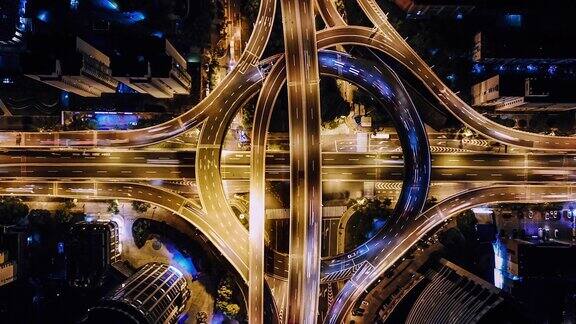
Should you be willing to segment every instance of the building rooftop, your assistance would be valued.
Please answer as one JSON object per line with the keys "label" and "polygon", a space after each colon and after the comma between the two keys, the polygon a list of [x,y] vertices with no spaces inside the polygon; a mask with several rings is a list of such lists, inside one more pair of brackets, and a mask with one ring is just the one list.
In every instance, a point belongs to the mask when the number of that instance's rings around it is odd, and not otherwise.
{"label": "building rooftop", "polygon": [[105,320],[111,320],[115,323],[175,323],[186,304],[189,297],[186,280],[181,272],[172,266],[160,263],[148,263],[107,296],[96,306],[89,309],[86,323],[101,323]]}
{"label": "building rooftop", "polygon": [[[113,49],[109,49],[112,59],[111,65],[114,76],[123,76],[140,77],[145,76],[150,72],[153,76],[165,74],[170,70],[171,64],[171,58],[166,53],[166,49],[165,40],[152,37],[142,37],[144,38],[126,39],[119,39],[114,41]],[[147,43],[146,47],[139,46],[143,43]]]}

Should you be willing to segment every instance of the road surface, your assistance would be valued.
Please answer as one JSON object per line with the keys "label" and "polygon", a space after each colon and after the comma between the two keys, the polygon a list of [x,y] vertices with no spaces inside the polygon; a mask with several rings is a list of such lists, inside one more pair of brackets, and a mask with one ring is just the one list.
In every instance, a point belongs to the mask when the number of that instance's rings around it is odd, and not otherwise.
{"label": "road surface", "polygon": [[318,296],[319,291],[321,219],[321,175],[319,74],[316,41],[316,32],[314,8],[314,0],[281,0],[288,96],[290,135],[290,170],[291,214],[289,242],[288,302],[286,318],[289,323],[316,323],[318,300],[309,296]]}

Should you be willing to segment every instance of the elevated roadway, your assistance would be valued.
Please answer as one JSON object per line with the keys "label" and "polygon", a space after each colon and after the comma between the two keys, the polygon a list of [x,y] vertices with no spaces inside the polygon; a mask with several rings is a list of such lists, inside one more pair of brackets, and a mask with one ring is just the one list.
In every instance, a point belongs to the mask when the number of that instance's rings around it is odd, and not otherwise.
{"label": "elevated roadway", "polygon": [[[170,152],[131,151],[103,153],[95,152],[76,152],[72,151],[55,153],[47,151],[0,152],[0,179],[109,179],[152,180],[156,179],[169,180],[196,180],[196,151],[174,153]],[[432,154],[431,180],[438,182],[566,182],[576,181],[576,155],[540,154],[509,154],[464,153],[448,154]],[[323,153],[322,158],[323,168],[322,172],[323,182],[334,181],[402,181],[404,177],[403,155],[395,153],[377,154],[355,153]],[[256,167],[250,164],[251,154],[244,152],[225,152],[221,160],[219,173],[222,180],[233,181],[246,181],[257,171],[259,180],[288,181],[290,169],[288,164],[289,152],[270,152],[266,154],[266,165]],[[250,189],[251,198],[256,199],[258,191]],[[263,205],[254,203],[253,207],[263,211]]]}
{"label": "elevated roadway", "polygon": [[346,26],[347,24],[338,10],[333,0],[316,0],[316,7],[322,18],[327,27]]}
{"label": "elevated roadway", "polygon": [[290,192],[291,216],[290,227],[287,319],[288,323],[312,323],[316,321],[318,299],[308,296],[318,296],[319,292],[321,211],[321,197],[320,120],[320,104],[318,60],[314,6],[314,0],[281,0],[288,97],[290,134]]}
{"label": "elevated roadway", "polygon": [[276,0],[262,0],[252,34],[246,45],[245,49],[235,67],[209,95],[198,104],[191,108],[181,115],[166,122],[143,129],[123,131],[73,131],[51,132],[0,132],[0,147],[117,147],[137,147],[157,143],[178,135],[198,125],[211,113],[224,107],[231,107],[231,102],[235,95],[243,92],[252,85],[254,79],[250,76],[258,70],[258,63],[264,51],[273,25],[276,6]]}
{"label": "elevated roadway", "polygon": [[[334,52],[327,52],[319,58],[322,69],[331,70],[334,76],[341,77],[363,88],[380,102],[382,106],[387,108],[399,135],[403,152],[404,170],[404,179],[401,193],[396,203],[391,221],[394,227],[398,226],[403,228],[406,221],[418,215],[424,204],[430,183],[430,175],[431,163],[427,135],[423,124],[409,96],[396,75],[385,66],[381,65],[376,66],[350,56]],[[378,246],[387,235],[384,229],[375,235],[368,241],[351,252],[322,260],[322,271],[325,278],[335,278],[340,276],[349,275],[352,271],[361,267],[369,273],[372,269],[371,260],[375,259],[378,252]]]}
{"label": "elevated roadway", "polygon": [[[413,107],[393,74],[384,82],[379,68],[344,55],[328,53],[323,68],[329,74],[354,81],[393,107],[396,126],[416,129],[400,133],[404,164],[329,166],[321,174],[317,48],[346,44],[368,46],[383,52],[399,62],[416,75],[447,109],[460,120],[483,135],[508,145],[534,150],[576,151],[576,137],[556,137],[523,132],[502,126],[477,113],[450,90],[396,32],[374,0],[357,0],[374,25],[376,29],[347,26],[331,0],[316,0],[317,6],[329,28],[316,34],[312,1],[282,0],[287,61],[283,69],[280,62],[273,69],[275,77],[265,83],[261,121],[267,124],[268,108],[277,94],[276,90],[284,83],[282,74],[287,74],[289,94],[292,151],[289,170],[279,164],[266,168],[261,140],[259,151],[253,152],[252,163],[260,168],[260,176],[252,179],[253,188],[261,194],[264,174],[271,178],[284,179],[291,169],[293,211],[294,236],[291,242],[291,277],[289,321],[314,322],[316,302],[304,304],[310,294],[317,295],[319,271],[319,234],[321,179],[363,180],[368,177],[397,179],[405,177],[404,187],[397,206],[395,224],[352,253],[322,261],[322,278],[338,278],[344,274],[348,276],[359,269],[352,281],[346,285],[328,319],[336,320],[360,291],[383,271],[396,254],[377,250],[387,242],[389,246],[403,246],[414,234],[408,230],[417,225],[417,215],[425,197],[430,178],[468,181],[481,179],[527,181],[573,181],[574,174],[568,166],[555,166],[557,160],[566,163],[566,158],[547,159],[545,167],[529,166],[537,159],[524,158],[524,165],[491,171],[466,161],[429,168],[424,168],[427,154],[426,134],[420,131],[421,121],[412,112]],[[51,162],[29,162],[37,157],[6,164],[0,169],[0,177],[22,177],[87,178],[112,177],[142,179],[167,178],[196,179],[203,207],[170,195],[168,191],[156,192],[143,187],[134,194],[134,186],[110,182],[93,182],[92,186],[78,183],[52,182],[52,195],[105,197],[122,196],[132,199],[169,199],[168,208],[195,221],[244,278],[248,279],[249,261],[255,269],[250,280],[258,290],[250,298],[249,318],[257,323],[262,321],[262,286],[262,234],[255,233],[253,243],[248,244],[248,232],[236,219],[226,200],[221,178],[245,178],[249,173],[244,166],[233,164],[221,168],[221,148],[225,132],[234,113],[258,91],[265,74],[259,62],[271,30],[275,8],[275,0],[263,0],[254,31],[237,66],[207,98],[183,114],[165,123],[140,130],[100,132],[96,131],[41,133],[0,133],[0,147],[136,147],[160,142],[203,124],[194,164],[152,162],[128,164],[108,164],[102,169],[95,168],[99,157],[91,155],[85,159],[94,158],[93,164],[61,166],[62,159],[56,158],[58,168]],[[48,187],[28,188],[5,188],[10,194],[48,192]],[[555,199],[555,194],[543,195],[543,199]],[[261,220],[254,224],[257,229],[263,225]],[[254,259],[249,258],[251,248],[255,252]],[[516,165],[514,161],[502,161],[502,165],[510,163]],[[278,57],[265,62],[272,64]]]}
{"label": "elevated roadway", "polygon": [[362,266],[345,285],[338,295],[329,313],[325,319],[325,323],[342,323],[346,315],[352,311],[355,302],[370,285],[374,282],[428,232],[449,218],[467,209],[486,204],[514,202],[529,203],[552,201],[568,201],[576,198],[576,192],[573,184],[533,185],[512,185],[502,184],[462,192],[443,200],[430,209],[406,223],[405,227],[401,229],[397,227],[389,228],[384,239],[379,242],[376,257],[371,262],[371,267]]}
{"label": "elevated roadway", "polygon": [[[263,297],[265,266],[265,246],[264,242],[265,226],[265,190],[266,168],[266,153],[268,129],[270,121],[272,108],[279,93],[279,89],[285,84],[285,64],[283,56],[275,63],[263,85],[255,108],[252,135],[252,142],[250,158],[250,168],[249,173],[250,179],[249,230],[249,265],[250,269],[249,278],[250,286],[248,304],[249,318],[257,323],[263,319]],[[241,162],[241,158],[247,154],[231,154],[236,162]],[[286,155],[277,159],[273,157],[273,161],[287,161],[290,157]],[[287,260],[282,255],[282,269],[285,270]],[[282,271],[279,275],[283,278],[287,277],[287,272]],[[278,268],[272,261],[272,269]]]}
{"label": "elevated roadway", "polygon": [[576,151],[576,137],[565,137],[544,135],[526,132],[507,127],[492,121],[475,110],[460,98],[448,87],[444,83],[408,44],[389,23],[385,14],[374,0],[358,0],[359,5],[377,28],[335,25],[336,27],[321,31],[318,36],[320,48],[323,36],[325,39],[336,38],[342,43],[367,46],[378,50],[399,62],[418,78],[422,83],[439,101],[450,113],[477,132],[487,137],[508,145],[534,150]]}

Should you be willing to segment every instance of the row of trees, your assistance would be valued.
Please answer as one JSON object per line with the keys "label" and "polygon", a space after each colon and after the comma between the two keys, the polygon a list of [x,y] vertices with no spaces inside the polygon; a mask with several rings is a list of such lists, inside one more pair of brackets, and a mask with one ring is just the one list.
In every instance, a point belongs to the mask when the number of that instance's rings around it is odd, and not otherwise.
{"label": "row of trees", "polygon": [[[151,204],[147,202],[135,200],[131,203],[133,210],[139,213],[146,213],[149,209],[151,206]],[[107,212],[114,214],[119,214],[120,212],[119,204],[118,200],[113,199],[115,200],[106,200],[107,206]]]}
{"label": "row of trees", "polygon": [[234,290],[232,278],[230,276],[226,276],[220,281],[217,292],[217,296],[215,305],[217,309],[227,316],[233,319],[237,316],[240,311],[239,305],[233,302]]}
{"label": "row of trees", "polygon": [[29,208],[20,198],[12,197],[2,197],[0,200],[0,225],[14,225],[22,222],[25,217],[29,214]]}
{"label": "row of trees", "polygon": [[74,115],[76,116],[73,116],[71,121],[69,124],[65,125],[64,130],[93,130],[97,129],[97,124],[95,120],[91,118],[87,117],[81,117]]}
{"label": "row of trees", "polygon": [[[28,206],[21,198],[17,197],[6,196],[0,198],[0,225],[8,226],[10,225],[23,224],[28,215],[29,220],[38,218],[39,219],[46,219],[51,212],[47,210],[37,209],[30,210]],[[72,210],[76,205],[76,200],[72,199],[65,199],[62,203],[56,210],[53,215],[58,221],[67,222],[75,215]],[[132,208],[139,213],[146,213],[151,206],[150,202],[136,201],[132,201]],[[106,200],[108,205],[107,210],[109,213],[118,214],[120,213],[118,200]]]}
{"label": "row of trees", "polygon": [[489,115],[490,119],[504,126],[518,129],[534,133],[540,133],[551,134],[559,136],[570,136],[574,134],[574,126],[572,122],[572,117],[567,115],[553,115],[541,113],[537,113],[528,120],[522,119],[516,120],[513,118],[505,118],[498,115],[495,116]]}
{"label": "row of trees", "polygon": [[17,224],[24,225],[28,222],[32,224],[43,224],[48,222],[52,219],[59,223],[67,223],[76,215],[71,211],[75,206],[76,202],[72,199],[65,199],[54,213],[43,209],[30,209],[26,203],[21,198],[15,197],[2,197],[0,200],[0,225],[8,226]]}
{"label": "row of trees", "polygon": [[260,5],[260,0],[242,0],[241,10],[243,15],[247,19],[249,24],[252,25],[255,23],[259,9]]}

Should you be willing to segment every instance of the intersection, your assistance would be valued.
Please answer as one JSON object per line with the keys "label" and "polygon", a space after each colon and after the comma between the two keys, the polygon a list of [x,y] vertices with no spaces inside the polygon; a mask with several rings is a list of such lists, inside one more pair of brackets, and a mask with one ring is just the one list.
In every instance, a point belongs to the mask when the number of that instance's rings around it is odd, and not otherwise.
{"label": "intersection", "polygon": [[[499,202],[548,202],[574,199],[573,185],[576,171],[576,137],[551,136],[525,132],[500,125],[479,113],[457,96],[411,48],[386,19],[386,15],[373,0],[358,0],[359,6],[375,27],[348,26],[331,0],[282,0],[278,9],[275,0],[262,0],[253,32],[236,66],[205,99],[181,115],[162,124],[131,131],[0,132],[0,193],[4,195],[74,197],[89,199],[123,199],[147,201],[176,213],[198,228],[225,257],[248,284],[248,311],[250,323],[264,323],[266,275],[273,271],[266,267],[266,253],[272,253],[274,261],[283,263],[278,273],[287,283],[287,308],[284,320],[290,323],[313,323],[323,320],[317,318],[320,283],[341,281],[344,285],[323,322],[340,324],[359,296],[423,236],[448,218],[474,206]],[[392,221],[369,240],[348,253],[321,259],[322,185],[330,181],[403,181],[400,195],[396,202]],[[401,152],[323,152],[320,122],[320,75],[345,80],[367,91],[392,118]],[[350,45],[368,47],[401,64],[424,85],[448,113],[486,139],[520,149],[525,153],[502,153],[480,152],[449,154],[432,154],[426,129],[418,111],[399,77],[389,66],[335,50]],[[288,255],[268,250],[265,245],[265,184],[267,180],[290,182],[290,249]],[[278,94],[285,85],[288,90],[290,151],[267,151],[267,139],[270,120]],[[237,111],[257,97],[251,139],[251,151],[223,151],[226,134]],[[228,202],[223,181],[249,181],[250,197],[248,230],[238,219]],[[427,210],[423,210],[431,182],[466,182],[484,183],[481,187],[451,195]],[[196,127],[201,128],[195,150],[144,150],[146,146],[167,141]],[[198,200],[146,181],[159,180],[196,181]],[[267,58],[263,56],[274,23],[281,23],[284,28],[284,52]],[[316,12],[320,14],[327,28],[316,30]],[[282,22],[273,21],[277,10],[281,10]]]}

